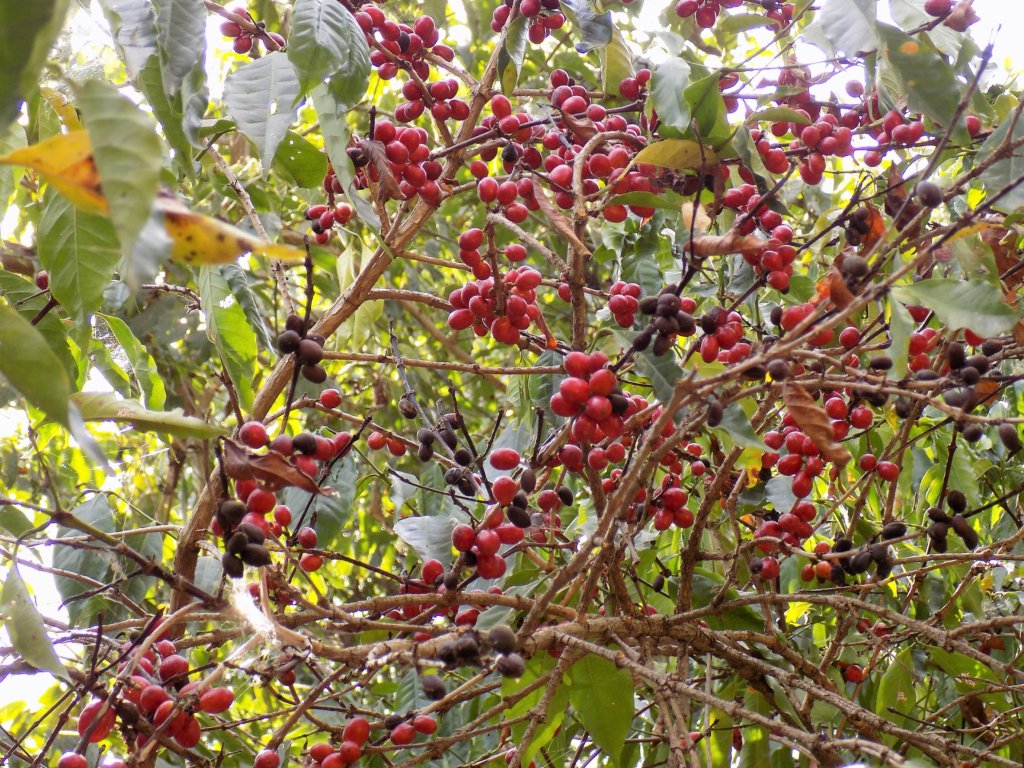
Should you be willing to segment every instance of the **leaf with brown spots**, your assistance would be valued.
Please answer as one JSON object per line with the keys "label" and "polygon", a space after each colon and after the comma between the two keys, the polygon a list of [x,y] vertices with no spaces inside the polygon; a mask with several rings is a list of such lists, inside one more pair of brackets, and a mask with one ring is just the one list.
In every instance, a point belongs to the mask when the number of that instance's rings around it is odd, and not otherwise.
{"label": "leaf with brown spots", "polygon": [[845,447],[835,441],[834,433],[830,418],[825,411],[807,391],[804,387],[791,381],[786,381],[783,387],[783,400],[786,407],[803,433],[809,437],[825,458],[841,467],[850,461],[851,455]]}
{"label": "leaf with brown spots", "polygon": [[811,301],[816,304],[826,299],[830,300],[837,309],[844,309],[854,302],[854,297],[846,283],[845,279],[839,269],[833,265],[824,278],[818,281],[815,295]]}
{"label": "leaf with brown spots", "polygon": [[19,148],[0,157],[0,164],[24,166],[34,170],[77,208],[87,213],[109,215],[109,205],[101,190],[98,170],[94,162],[91,142],[87,131],[80,130],[56,135],[32,145]]}
{"label": "leaf with brown spots", "polygon": [[288,486],[296,487],[313,494],[328,494],[330,490],[319,486],[314,479],[290,463],[284,455],[270,450],[264,453],[258,453],[231,439],[224,439],[223,444],[223,467],[227,476],[235,480],[252,479],[272,489]]}

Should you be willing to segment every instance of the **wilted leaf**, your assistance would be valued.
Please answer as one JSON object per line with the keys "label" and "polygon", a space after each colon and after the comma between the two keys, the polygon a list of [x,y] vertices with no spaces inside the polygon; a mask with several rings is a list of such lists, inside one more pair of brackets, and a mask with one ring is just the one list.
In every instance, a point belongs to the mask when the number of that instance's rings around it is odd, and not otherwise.
{"label": "wilted leaf", "polygon": [[378,199],[385,201],[390,198],[400,200],[403,196],[399,185],[392,172],[390,164],[386,156],[384,145],[379,141],[367,139],[361,141],[359,145],[369,159],[371,166],[376,170],[378,186],[377,195]]}
{"label": "wilted leaf", "polygon": [[20,148],[0,157],[0,163],[25,166],[39,173],[43,179],[71,201],[78,208],[88,213],[108,214],[108,204],[100,189],[100,177],[93,158],[91,142],[88,133],[84,131],[74,131],[67,134],[59,134],[32,145]]}
{"label": "wilted leaf", "polygon": [[783,398],[785,406],[796,422],[798,427],[809,437],[825,458],[841,467],[850,461],[851,455],[847,449],[835,441],[834,433],[831,421],[824,409],[801,385],[791,381],[786,381],[783,387]]}
{"label": "wilted leaf", "polygon": [[634,159],[638,163],[643,163],[676,170],[697,169],[705,165],[716,163],[718,159],[716,154],[711,148],[701,145],[694,141],[682,139],[666,139],[651,144],[638,152]]}
{"label": "wilted leaf", "polygon": [[574,135],[577,140],[581,143],[585,143],[598,134],[598,130],[593,121],[586,117],[577,117],[570,113],[560,109],[561,118],[563,123]]}
{"label": "wilted leaf", "polygon": [[[741,235],[737,229],[731,229],[723,235],[705,235],[692,239],[692,252],[697,256],[703,258],[711,256],[738,253],[745,250],[760,250],[769,245],[772,241],[761,240],[754,235]],[[688,241],[685,245],[689,250],[691,245]]]}
{"label": "wilted leaf", "polygon": [[163,213],[165,227],[173,242],[171,259],[194,265],[210,265],[231,263],[244,254],[251,253],[283,261],[302,261],[305,257],[304,251],[285,245],[272,244],[223,221],[191,211],[175,198],[159,197],[156,205]]}
{"label": "wilted leaf", "polygon": [[973,8],[973,0],[959,0],[944,21],[944,25],[958,32],[964,33],[969,27],[981,19]]}
{"label": "wilted leaf", "polygon": [[884,233],[885,229],[885,221],[878,209],[870,203],[865,203],[863,207],[868,212],[865,220],[868,226],[867,232],[862,235],[860,243],[862,253],[868,253],[880,239]]}
{"label": "wilted leaf", "polygon": [[[896,227],[902,231],[913,218],[921,211],[921,207],[910,197],[908,204],[908,194],[907,186],[896,164],[892,164],[887,181],[887,189],[884,202],[885,211],[889,216],[894,217]],[[919,226],[904,232],[907,239],[914,239],[919,232]]]}
{"label": "wilted leaf", "polygon": [[269,487],[293,486],[312,494],[327,493],[329,489],[321,488],[314,479],[290,463],[284,455],[271,450],[261,453],[251,450],[242,444],[226,438],[223,442],[223,465],[225,473],[232,479],[253,479]]}
{"label": "wilted leaf", "polygon": [[839,309],[844,309],[854,302],[854,297],[846,283],[845,279],[839,269],[833,266],[826,275],[819,283],[819,295],[826,297]]}

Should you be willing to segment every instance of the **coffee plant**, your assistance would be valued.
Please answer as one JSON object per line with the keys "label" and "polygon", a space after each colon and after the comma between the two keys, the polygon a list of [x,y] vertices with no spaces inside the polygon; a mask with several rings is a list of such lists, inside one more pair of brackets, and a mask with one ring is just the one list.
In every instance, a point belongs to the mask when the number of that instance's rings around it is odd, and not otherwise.
{"label": "coffee plant", "polygon": [[9,765],[72,768],[314,768],[446,766],[1020,766],[1024,760],[1024,483],[1020,431],[1024,418],[1024,124],[1019,82],[997,68],[971,0],[699,0],[279,1],[129,0],[6,2],[0,3],[0,194],[4,208],[0,279],[0,749]]}

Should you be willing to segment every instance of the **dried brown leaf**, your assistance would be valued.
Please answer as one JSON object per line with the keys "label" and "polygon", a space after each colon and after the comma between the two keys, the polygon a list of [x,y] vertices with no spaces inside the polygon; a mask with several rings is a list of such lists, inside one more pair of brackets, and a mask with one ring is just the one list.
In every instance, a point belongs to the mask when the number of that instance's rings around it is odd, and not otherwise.
{"label": "dried brown leaf", "polygon": [[400,187],[391,170],[390,164],[387,159],[385,148],[382,142],[367,139],[359,142],[359,146],[366,155],[377,174],[378,187],[377,195],[383,202],[390,198],[399,200],[403,197]]}
{"label": "dried brown leaf", "polygon": [[[767,240],[762,240],[753,235],[742,235],[736,229],[731,229],[723,235],[706,235],[694,238],[692,242],[692,253],[701,258],[718,255],[724,255],[741,252],[745,250],[758,251],[770,246],[773,241]],[[689,242],[685,244],[689,248]]]}
{"label": "dried brown leaf", "polygon": [[572,246],[575,251],[586,256],[590,256],[590,250],[577,235],[568,219],[561,213],[553,208],[543,189],[535,178],[533,182],[534,196],[542,212],[558,233],[564,237]]}
{"label": "dried brown leaf", "polygon": [[846,281],[840,270],[833,266],[829,271],[827,275],[829,297],[832,303],[839,309],[844,309],[854,302],[854,297],[846,283]]}
{"label": "dried brown leaf", "polygon": [[577,117],[564,110],[560,110],[562,121],[565,126],[569,129],[580,142],[584,143],[596,136],[599,131],[593,121],[586,117]]}
{"label": "dried brown leaf", "polygon": [[972,25],[981,19],[973,8],[973,0],[961,0],[952,10],[943,23],[952,29],[959,32],[965,32]]}
{"label": "dried brown leaf", "polygon": [[783,401],[799,428],[809,437],[825,458],[841,467],[850,461],[851,455],[845,447],[835,441],[833,428],[830,419],[825,411],[807,391],[803,386],[791,381],[786,381],[783,387]]}
{"label": "dried brown leaf", "polygon": [[[894,163],[890,168],[887,184],[888,188],[885,196],[884,207],[887,214],[895,218],[896,227],[902,231],[907,225],[921,210],[920,206],[915,203],[912,198],[907,202],[909,193],[905,181]],[[919,226],[905,232],[907,238],[915,238],[920,231]]]}
{"label": "dried brown leaf", "polygon": [[235,441],[226,438],[223,443],[223,467],[227,476],[235,480],[251,479],[271,488],[278,488],[284,486],[293,486],[313,494],[326,494],[329,489],[320,488],[314,479],[290,463],[284,455],[274,451],[258,453]]}

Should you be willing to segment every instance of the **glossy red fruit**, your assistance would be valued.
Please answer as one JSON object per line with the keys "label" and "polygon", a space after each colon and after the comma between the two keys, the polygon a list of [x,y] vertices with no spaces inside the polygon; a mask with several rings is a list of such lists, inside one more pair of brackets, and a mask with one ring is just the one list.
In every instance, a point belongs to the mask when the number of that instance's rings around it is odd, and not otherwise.
{"label": "glossy red fruit", "polygon": [[326,742],[319,742],[310,746],[308,752],[310,757],[317,762],[320,763],[329,755],[334,751],[330,744]]}
{"label": "glossy red fruit", "polygon": [[299,563],[301,569],[307,572],[314,572],[320,569],[323,564],[323,558],[319,555],[312,553],[306,553],[300,558]]}
{"label": "glossy red fruit", "polygon": [[437,729],[437,722],[431,717],[424,715],[419,715],[412,720],[412,724],[415,730],[420,733],[426,735],[434,733]]}
{"label": "glossy red fruit", "polygon": [[174,654],[165,658],[161,663],[159,667],[158,673],[161,680],[166,681],[170,679],[187,673],[189,669],[188,661],[182,656]]}
{"label": "glossy red fruit", "polygon": [[307,526],[299,529],[296,535],[297,542],[302,547],[308,549],[315,548],[318,542],[318,536],[316,532],[313,528]]}
{"label": "glossy red fruit", "polygon": [[194,716],[188,715],[183,720],[174,738],[180,746],[189,749],[196,746],[201,739],[202,731],[200,723]]}
{"label": "glossy red fruit", "polygon": [[345,763],[350,765],[358,760],[362,755],[361,745],[351,740],[346,740],[338,747],[338,754]]}
{"label": "glossy red fruit", "polygon": [[251,448],[258,449],[264,447],[268,441],[268,435],[265,427],[261,422],[255,421],[249,421],[242,425],[239,431],[239,439],[247,446]]}
{"label": "glossy red fruit", "polygon": [[511,477],[507,476],[503,476],[496,479],[492,484],[492,492],[495,499],[498,503],[506,505],[511,503],[513,498],[520,488],[519,482]]}
{"label": "glossy red fruit", "polygon": [[253,768],[277,768],[280,764],[280,758],[276,752],[271,750],[261,750],[256,756],[254,761]]}
{"label": "glossy red fruit", "polygon": [[368,740],[370,729],[368,721],[360,716],[349,721],[345,726],[342,736],[345,741],[352,741],[361,747]]}
{"label": "glossy red fruit", "polygon": [[411,723],[401,723],[392,730],[389,737],[392,743],[399,746],[403,746],[411,743],[416,737],[416,730]]}
{"label": "glossy red fruit", "polygon": [[113,728],[116,718],[114,707],[108,705],[102,715],[98,714],[105,704],[105,700],[98,700],[90,703],[83,711],[79,717],[77,727],[79,735],[83,736],[98,716],[99,720],[89,736],[89,743],[96,743],[107,737]]}
{"label": "glossy red fruit", "polygon": [[210,689],[201,694],[199,701],[199,709],[209,714],[214,714],[221,713],[227,710],[233,702],[233,693],[230,689],[219,687]]}
{"label": "glossy red fruit", "polygon": [[458,551],[463,552],[468,552],[476,540],[476,534],[471,526],[467,524],[458,524],[453,530],[451,535],[453,547]]}
{"label": "glossy red fruit", "polygon": [[843,677],[845,681],[852,683],[862,683],[866,678],[866,672],[860,665],[854,664],[850,664],[843,668]]}
{"label": "glossy red fruit", "polygon": [[890,482],[894,481],[899,477],[900,471],[899,466],[892,462],[886,461],[880,461],[875,468],[879,476],[884,480]]}
{"label": "glossy red fruit", "polygon": [[336,389],[330,388],[322,391],[320,395],[320,400],[321,404],[328,408],[337,408],[341,402],[341,393]]}
{"label": "glossy red fruit", "polygon": [[155,712],[158,707],[170,698],[166,690],[160,685],[152,684],[145,687],[140,694],[139,705],[142,712],[148,714]]}
{"label": "glossy red fruit", "polygon": [[500,471],[507,471],[515,468],[519,463],[521,459],[520,455],[516,450],[509,448],[504,448],[493,451],[490,455],[489,462],[492,467]]}

